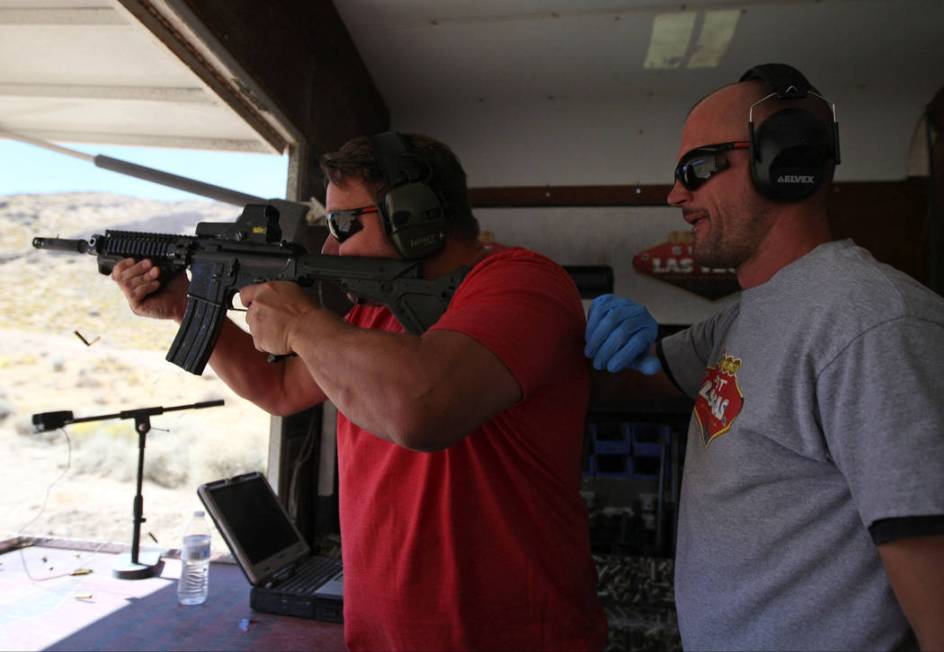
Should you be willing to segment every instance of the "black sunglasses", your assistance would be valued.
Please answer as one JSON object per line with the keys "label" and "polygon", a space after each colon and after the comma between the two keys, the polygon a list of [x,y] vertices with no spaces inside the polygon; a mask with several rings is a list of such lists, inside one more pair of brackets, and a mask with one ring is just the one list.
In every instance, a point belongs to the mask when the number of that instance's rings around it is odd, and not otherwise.
{"label": "black sunglasses", "polygon": [[687,190],[695,190],[705,183],[715,174],[728,168],[729,162],[723,152],[734,149],[746,149],[751,146],[747,140],[730,142],[703,146],[690,150],[682,156],[675,170],[675,177]]}
{"label": "black sunglasses", "polygon": [[363,228],[358,218],[360,215],[379,212],[378,206],[368,206],[354,209],[340,210],[330,211],[326,213],[326,219],[330,233],[340,244]]}

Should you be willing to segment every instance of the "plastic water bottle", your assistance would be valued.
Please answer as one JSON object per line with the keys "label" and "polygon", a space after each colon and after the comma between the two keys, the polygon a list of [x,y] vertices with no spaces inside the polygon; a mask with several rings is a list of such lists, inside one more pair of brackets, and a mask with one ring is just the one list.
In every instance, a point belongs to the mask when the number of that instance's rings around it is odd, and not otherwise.
{"label": "plastic water bottle", "polygon": [[181,552],[182,567],[178,587],[178,602],[183,605],[198,605],[204,603],[208,594],[208,581],[210,558],[210,528],[203,511],[195,511],[184,530]]}

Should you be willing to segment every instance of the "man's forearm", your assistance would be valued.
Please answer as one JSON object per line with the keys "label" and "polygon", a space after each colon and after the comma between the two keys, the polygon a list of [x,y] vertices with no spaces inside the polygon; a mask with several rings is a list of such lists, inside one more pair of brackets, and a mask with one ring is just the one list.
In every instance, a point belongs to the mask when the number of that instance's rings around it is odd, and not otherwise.
{"label": "man's forearm", "polygon": [[293,367],[301,363],[295,359],[277,363],[267,363],[267,354],[255,350],[251,336],[227,318],[223,322],[220,335],[209,361],[215,373],[237,394],[270,413],[278,415],[290,414],[325,400],[323,395],[310,379],[308,383],[311,387],[306,390],[304,377],[288,383],[286,378],[295,376],[290,373]]}
{"label": "man's forearm", "polygon": [[901,607],[915,632],[922,650],[929,651],[944,650],[944,619],[940,618],[944,611],[944,535],[900,539],[879,546],[879,551],[891,584]]}
{"label": "man's forearm", "polygon": [[[684,396],[669,377],[664,370],[652,375],[645,375],[636,370],[632,369],[614,373],[606,371],[600,371],[593,369],[591,375],[592,381],[591,404],[596,406],[628,400],[640,400],[662,398],[672,398]],[[656,346],[652,345],[650,354],[656,356]]]}

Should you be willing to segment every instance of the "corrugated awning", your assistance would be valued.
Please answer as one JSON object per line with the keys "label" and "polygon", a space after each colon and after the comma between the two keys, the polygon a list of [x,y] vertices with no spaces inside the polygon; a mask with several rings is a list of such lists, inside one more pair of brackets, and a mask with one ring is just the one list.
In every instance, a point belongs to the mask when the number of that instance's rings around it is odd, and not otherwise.
{"label": "corrugated awning", "polygon": [[[213,48],[164,2],[92,0],[15,0],[0,5],[0,128],[44,140],[280,153],[294,139],[275,114],[252,105],[239,85],[239,74],[215,57]],[[164,32],[159,39],[153,28],[145,27],[136,15],[151,16]],[[173,50],[189,53],[186,64]]]}

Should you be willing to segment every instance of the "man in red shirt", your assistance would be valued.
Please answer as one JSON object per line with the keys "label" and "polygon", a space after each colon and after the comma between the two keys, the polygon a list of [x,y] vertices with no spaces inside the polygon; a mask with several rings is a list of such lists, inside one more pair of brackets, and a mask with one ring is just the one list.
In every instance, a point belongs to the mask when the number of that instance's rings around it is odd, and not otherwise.
{"label": "man in red shirt", "polygon": [[[600,650],[606,642],[606,620],[595,593],[596,575],[589,549],[587,512],[579,494],[582,432],[589,395],[589,367],[583,355],[584,314],[577,289],[563,269],[543,256],[520,248],[482,247],[466,195],[465,173],[450,149],[432,139],[391,133],[354,140],[321,160],[328,183],[326,204],[332,233],[324,250],[341,255],[423,259],[425,278],[436,278],[463,266],[471,267],[439,321],[419,337],[407,333],[385,307],[355,306],[344,320],[315,306],[294,283],[276,282],[249,286],[241,292],[251,336],[227,321],[210,361],[216,373],[242,396],[274,414],[290,414],[328,399],[338,407],[339,496],[345,583],[345,638],[350,650]],[[113,274],[137,314],[181,320],[184,311],[186,279],[179,275],[159,292],[158,269],[146,261],[118,263]],[[266,364],[266,353],[298,355],[278,365]],[[400,212],[403,198],[423,211]]]}

